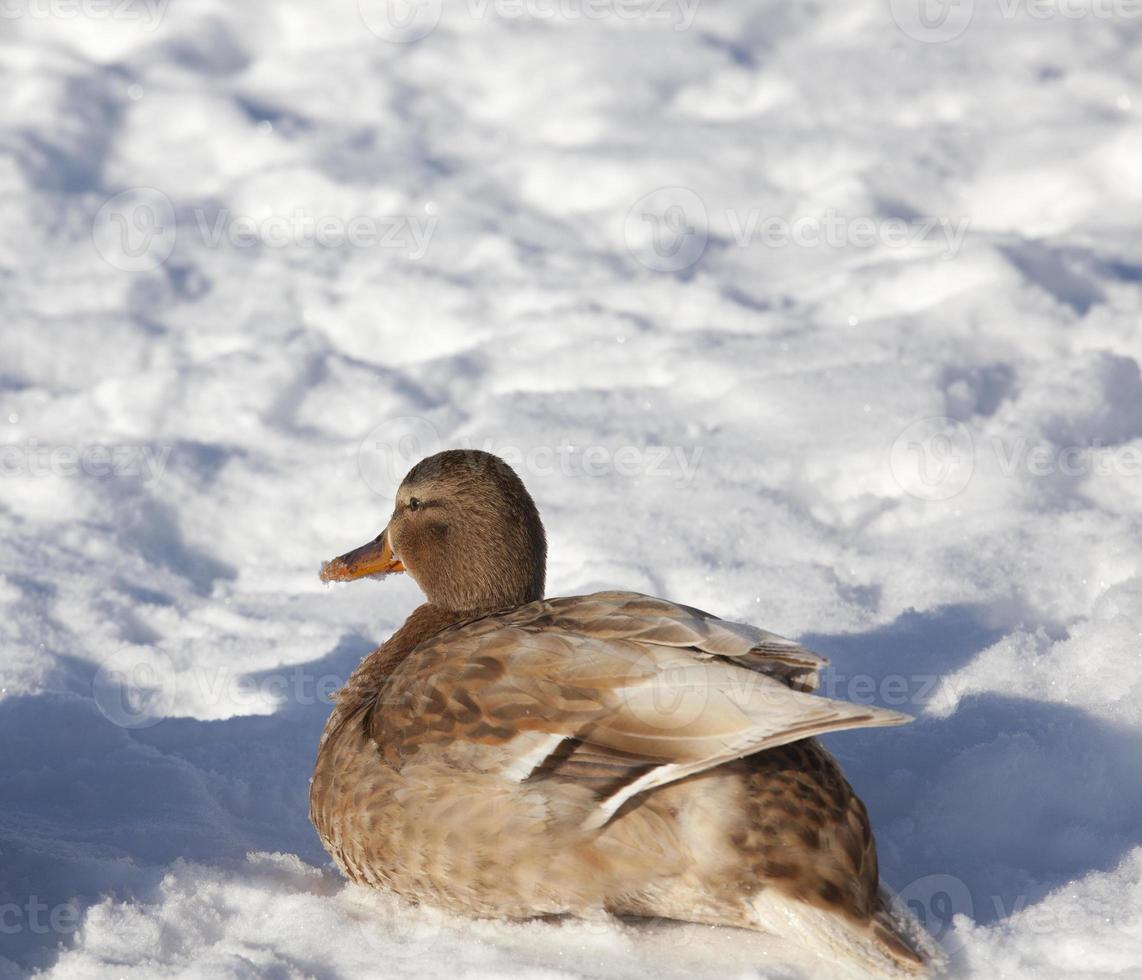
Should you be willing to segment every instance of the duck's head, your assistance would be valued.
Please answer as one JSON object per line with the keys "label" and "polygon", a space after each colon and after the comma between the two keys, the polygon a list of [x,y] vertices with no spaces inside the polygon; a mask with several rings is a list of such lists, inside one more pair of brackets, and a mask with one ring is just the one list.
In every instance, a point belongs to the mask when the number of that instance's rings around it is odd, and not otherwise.
{"label": "duck's head", "polygon": [[451,610],[489,610],[517,606],[543,597],[545,579],[546,547],[544,529],[533,500],[515,472],[500,457],[477,450],[447,450],[423,460],[408,472],[397,491],[394,510],[387,527],[371,542],[322,565],[322,581],[341,581],[407,571],[432,604]]}

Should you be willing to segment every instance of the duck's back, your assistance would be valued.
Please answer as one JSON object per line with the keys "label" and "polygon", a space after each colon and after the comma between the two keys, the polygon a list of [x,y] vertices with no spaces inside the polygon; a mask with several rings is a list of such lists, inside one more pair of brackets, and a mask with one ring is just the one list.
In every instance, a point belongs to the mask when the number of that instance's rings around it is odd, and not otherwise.
{"label": "duck's back", "polygon": [[[814,735],[836,729],[900,723],[904,715],[813,696],[823,659],[784,638],[663,600],[633,593],[608,592],[542,601],[481,617],[459,615],[447,625],[422,613],[421,637],[405,628],[359,667],[323,738],[311,793],[311,814],[324,842],[350,877],[470,914],[524,916],[603,909],[757,927],[760,907],[777,895],[871,932],[882,928],[875,849],[864,808]],[[896,933],[880,941],[904,962],[916,956]]]}

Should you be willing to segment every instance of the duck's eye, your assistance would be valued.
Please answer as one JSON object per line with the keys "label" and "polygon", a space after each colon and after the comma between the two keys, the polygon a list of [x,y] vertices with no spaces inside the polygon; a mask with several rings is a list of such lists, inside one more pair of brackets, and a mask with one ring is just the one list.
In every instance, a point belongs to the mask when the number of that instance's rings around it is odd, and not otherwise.
{"label": "duck's eye", "polygon": [[410,497],[407,505],[409,510],[414,511],[418,510],[422,504],[417,497]]}

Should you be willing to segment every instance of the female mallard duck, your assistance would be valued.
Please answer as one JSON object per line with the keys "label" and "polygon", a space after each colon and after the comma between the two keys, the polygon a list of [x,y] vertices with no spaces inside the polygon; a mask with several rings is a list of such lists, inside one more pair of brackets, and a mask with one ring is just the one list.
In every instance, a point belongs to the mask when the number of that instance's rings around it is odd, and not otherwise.
{"label": "female mallard duck", "polygon": [[924,972],[930,944],[892,911],[879,886],[876,851],[867,813],[833,759],[812,736],[840,729],[899,724],[908,716],[813,695],[824,659],[779,636],[664,600],[622,591],[544,600],[546,545],[543,525],[530,495],[506,462],[485,452],[442,451],[413,467],[399,487],[392,519],[377,539],[322,566],[324,581],[408,571],[428,598],[391,638],[361,663],[340,694],[321,741],[311,788],[311,818],[325,846],[349,878],[461,913],[492,918],[618,913],[769,930],[877,972]]}

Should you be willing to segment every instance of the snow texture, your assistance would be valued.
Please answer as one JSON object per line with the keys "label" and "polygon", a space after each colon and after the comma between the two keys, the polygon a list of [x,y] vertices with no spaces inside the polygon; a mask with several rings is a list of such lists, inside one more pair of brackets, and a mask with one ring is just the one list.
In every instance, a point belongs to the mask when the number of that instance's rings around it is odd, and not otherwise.
{"label": "snow texture", "polygon": [[323,588],[317,564],[379,532],[404,465],[440,446],[476,446],[505,454],[536,496],[550,533],[550,595],[620,588],[650,592],[797,637],[832,660],[823,693],[913,712],[913,725],[828,738],[875,821],[884,878],[946,945],[956,977],[1142,977],[1142,238],[1142,10],[1127,0],[795,0],[424,0],[418,5],[284,0],[2,0],[0,41],[0,977],[574,977],[823,975],[797,952],[760,936],[660,922],[469,923],[343,883],[306,820],[307,782],[331,692],[418,601],[407,579]]}

